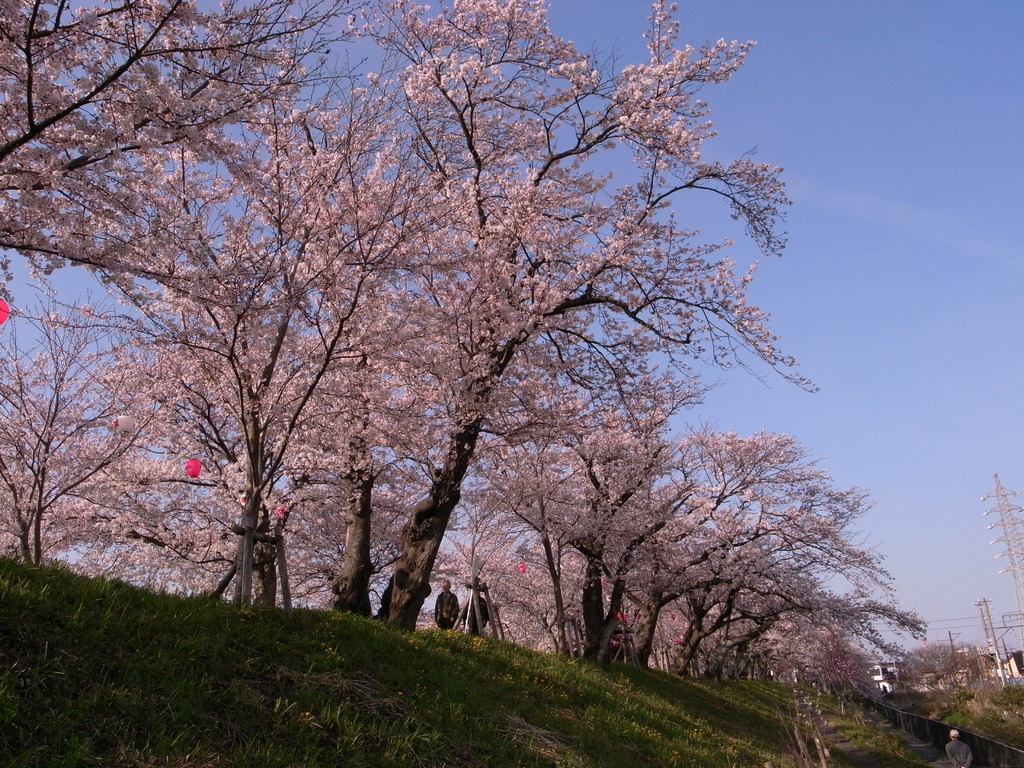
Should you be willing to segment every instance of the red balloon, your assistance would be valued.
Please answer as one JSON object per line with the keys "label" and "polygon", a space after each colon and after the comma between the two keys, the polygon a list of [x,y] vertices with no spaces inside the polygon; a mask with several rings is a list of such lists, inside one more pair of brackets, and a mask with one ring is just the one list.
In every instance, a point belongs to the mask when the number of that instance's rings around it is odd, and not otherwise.
{"label": "red balloon", "polygon": [[192,478],[195,478],[199,476],[202,470],[202,463],[197,459],[189,459],[185,464],[185,471],[188,476]]}
{"label": "red balloon", "polygon": [[527,569],[525,563],[521,562],[520,562],[517,567],[520,573],[525,573]]}
{"label": "red balloon", "polygon": [[8,318],[10,314],[10,308],[8,303],[4,299],[0,298],[0,324],[3,324]]}

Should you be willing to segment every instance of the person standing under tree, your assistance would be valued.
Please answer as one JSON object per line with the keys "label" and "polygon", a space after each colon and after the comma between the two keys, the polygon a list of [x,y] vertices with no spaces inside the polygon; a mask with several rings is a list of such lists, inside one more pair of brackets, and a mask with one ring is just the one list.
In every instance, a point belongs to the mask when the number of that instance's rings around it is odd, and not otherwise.
{"label": "person standing under tree", "polygon": [[458,597],[451,591],[451,581],[445,580],[442,585],[442,591],[438,596],[435,604],[434,613],[435,622],[438,627],[442,629],[453,629],[460,613]]}
{"label": "person standing under tree", "polygon": [[973,754],[969,746],[961,741],[959,731],[954,729],[949,732],[950,741],[945,748],[947,754],[952,764],[953,768],[973,768],[974,764]]}

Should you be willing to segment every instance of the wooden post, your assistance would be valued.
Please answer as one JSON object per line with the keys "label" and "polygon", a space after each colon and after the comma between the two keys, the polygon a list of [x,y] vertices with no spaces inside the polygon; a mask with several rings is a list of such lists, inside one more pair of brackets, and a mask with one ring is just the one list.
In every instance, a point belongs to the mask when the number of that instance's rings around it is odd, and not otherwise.
{"label": "wooden post", "polygon": [[478,603],[479,593],[476,583],[471,582],[465,585],[470,590],[466,601],[464,613],[465,621],[463,627],[464,631],[469,634],[483,634],[483,628],[481,622],[481,616]]}
{"label": "wooden post", "polygon": [[244,528],[239,525],[233,525],[232,529],[235,534],[239,536],[237,550],[234,564],[230,572],[232,577],[237,577],[234,598],[235,605],[241,605],[243,597],[243,588],[241,575],[243,571],[243,564],[245,548],[244,543]]}
{"label": "wooden post", "polygon": [[290,613],[292,608],[287,568],[285,556],[285,551],[283,527],[283,520],[278,519],[274,531],[274,539],[282,600],[282,604],[286,611]]}
{"label": "wooden post", "polygon": [[241,543],[242,551],[241,581],[239,587],[239,604],[244,605],[251,603],[253,558],[254,541],[253,537],[254,529],[254,522],[247,504],[242,526],[244,530]]}
{"label": "wooden post", "polygon": [[479,586],[478,579],[482,564],[475,554],[475,539],[471,545],[470,560],[470,566],[471,574],[469,586],[470,590],[469,601],[467,607],[465,629],[469,634],[471,627],[475,627],[476,633],[483,635],[484,628],[478,602]]}
{"label": "wooden post", "polygon": [[573,658],[581,658],[583,645],[582,636],[579,625],[576,619],[569,619],[567,622],[567,631],[569,647],[566,649],[569,656]]}
{"label": "wooden post", "polygon": [[211,594],[214,597],[219,599],[224,593],[233,578],[236,574],[238,566],[237,557],[236,555],[236,560],[231,565],[229,569]]}
{"label": "wooden post", "polygon": [[490,597],[489,589],[482,593],[489,617],[489,621],[492,628],[491,631],[493,637],[500,640],[504,640],[504,635],[499,614],[494,603]]}

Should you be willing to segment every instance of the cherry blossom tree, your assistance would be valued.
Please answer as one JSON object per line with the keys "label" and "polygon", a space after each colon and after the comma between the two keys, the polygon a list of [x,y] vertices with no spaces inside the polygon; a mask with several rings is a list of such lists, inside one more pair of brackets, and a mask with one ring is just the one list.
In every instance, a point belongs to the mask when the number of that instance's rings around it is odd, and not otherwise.
{"label": "cherry blossom tree", "polygon": [[[410,508],[399,558],[381,614],[411,629],[426,597],[428,576],[486,425],[509,395],[510,382],[526,378],[520,361],[530,351],[585,378],[588,365],[625,367],[657,351],[683,366],[694,357],[727,364],[744,348],[772,366],[785,366],[759,311],[744,301],[748,275],[737,274],[732,262],[716,253],[722,243],[699,242],[695,231],[678,223],[669,204],[680,195],[707,192],[723,200],[765,253],[777,253],[783,245],[776,227],[780,207],[786,203],[776,169],[744,158],[725,164],[704,159],[699,150],[712,131],[697,91],[730,78],[747,53],[748,45],[721,42],[701,49],[675,48],[677,29],[667,4],[656,2],[649,37],[650,60],[612,73],[550,32],[542,2],[458,0],[434,16],[408,2],[389,3],[369,19],[364,32],[378,43],[385,57],[373,81],[406,114],[408,153],[433,192],[422,249],[433,257],[413,289],[424,298],[410,318],[432,342],[433,367],[451,387],[446,407],[448,425],[432,454],[437,457],[421,500]],[[615,161],[631,169],[616,187],[606,169]]]}
{"label": "cherry blossom tree", "polygon": [[[161,227],[131,248],[152,248],[150,259],[164,277],[158,282],[129,279],[119,284],[121,298],[133,309],[122,320],[140,345],[160,351],[151,358],[149,401],[161,405],[162,438],[153,431],[152,442],[163,455],[194,456],[210,469],[206,479],[218,487],[218,510],[234,504],[241,520],[265,535],[272,527],[277,506],[306,515],[317,512],[301,505],[325,498],[308,490],[332,476],[336,485],[345,484],[335,526],[337,538],[349,531],[344,557],[359,565],[369,551],[370,527],[362,527],[377,470],[369,448],[381,443],[370,431],[369,413],[378,412],[392,395],[374,379],[387,374],[378,361],[381,350],[400,341],[399,314],[389,309],[390,275],[406,263],[401,245],[416,227],[399,225],[409,201],[419,198],[415,181],[391,153],[387,107],[340,78],[315,104],[280,101],[253,113],[239,135],[245,153],[219,165],[183,152],[173,163],[180,187],[174,196],[159,186],[138,198]],[[256,546],[257,599],[272,599],[274,550]],[[362,569],[358,591],[365,595],[369,574]],[[209,524],[224,528],[222,511]],[[300,528],[308,533],[319,529],[312,522]]]}
{"label": "cherry blossom tree", "polygon": [[658,494],[653,482],[661,475],[660,468],[669,449],[662,435],[631,425],[626,430],[608,424],[604,430],[596,430],[588,440],[577,448],[586,482],[583,498],[585,512],[570,543],[584,558],[586,571],[581,598],[585,657],[606,661],[613,633],[624,631],[625,596],[630,577],[640,558],[645,557],[648,544],[671,518],[661,513],[666,509],[652,500]]}
{"label": "cherry blossom tree", "polygon": [[548,650],[567,655],[571,650],[567,601],[578,593],[579,578],[569,539],[583,513],[579,500],[581,466],[575,454],[562,443],[540,439],[542,435],[534,435],[535,439],[516,445],[506,444],[482,456],[478,469],[480,487],[470,498],[471,504],[479,494],[486,504],[503,512],[502,527],[518,535],[499,557],[507,563],[515,563],[516,567],[499,587],[511,626],[506,632],[520,643],[541,647],[549,640]]}
{"label": "cherry blossom tree", "polygon": [[[667,2],[654,3],[648,35],[649,60],[614,71],[551,33],[543,4],[534,0],[451,0],[435,13],[405,0],[378,3],[361,17],[360,46],[377,45],[364,78],[348,72],[311,84],[303,67],[329,17],[324,5],[290,23],[269,0],[249,16],[205,17],[194,7],[147,8],[145,43],[75,53],[106,63],[119,50],[126,66],[115,79],[82,80],[74,93],[55,93],[50,122],[18,117],[22,132],[0,168],[13,181],[1,211],[3,245],[34,256],[44,269],[67,257],[98,268],[138,314],[136,336],[156,348],[150,393],[165,428],[152,442],[161,456],[195,455],[211,468],[198,490],[221,529],[231,501],[244,498],[243,518],[265,527],[270,509],[306,495],[319,478],[333,478],[342,509],[336,520],[302,526],[345,536],[333,580],[339,607],[367,611],[370,580],[382,563],[371,563],[377,499],[401,500],[405,521],[379,614],[412,629],[429,591],[429,576],[479,451],[524,429],[553,383],[569,382],[585,390],[644,379],[655,355],[689,386],[695,361],[728,366],[755,361],[785,371],[792,361],[779,353],[762,313],[745,301],[750,275],[721,252],[730,241],[702,240],[694,222],[680,222],[672,204],[694,193],[718,198],[765,255],[780,253],[779,209],[786,204],[777,168],[744,157],[722,164],[702,154],[713,129],[700,92],[732,77],[750,45],[720,42],[697,49],[677,46],[678,28]],[[626,464],[597,438],[581,441],[583,467],[591,461],[590,490],[627,505],[648,480],[629,479]],[[89,28],[92,16],[70,25],[50,14],[51,39]],[[11,72],[31,72],[25,47],[12,46]],[[30,102],[36,93],[25,74],[14,77]],[[263,34],[241,50],[230,47],[255,29]],[[74,146],[64,132],[87,139]],[[345,439],[318,437],[331,429]]]}
{"label": "cherry blossom tree", "polygon": [[[835,489],[825,472],[808,459],[806,449],[788,436],[762,432],[747,438],[703,428],[693,430],[674,446],[663,438],[651,443],[660,459],[645,466],[642,442],[622,440],[606,419],[600,428],[581,429],[578,447],[497,453],[500,459],[483,461],[482,473],[493,486],[489,494],[534,531],[534,542],[522,541],[518,556],[557,571],[546,590],[561,598],[566,585],[582,601],[581,622],[585,653],[596,658],[608,658],[610,634],[621,628],[633,633],[636,661],[647,665],[658,643],[671,653],[674,668],[718,676],[737,675],[783,663],[794,666],[792,637],[836,633],[887,654],[890,650],[878,627],[910,634],[920,631],[919,618],[900,610],[887,590],[888,577],[875,553],[859,545],[853,525],[866,504],[861,491]],[[546,627],[558,613],[559,599],[541,599],[537,578],[521,579],[531,598],[520,597],[517,621],[526,624],[532,607]],[[581,556],[566,558],[564,546],[574,545]],[[670,605],[673,614],[667,621],[662,612]],[[845,584],[848,591],[832,592]]]}
{"label": "cherry blossom tree", "polygon": [[5,513],[3,525],[4,549],[32,563],[67,555],[90,540],[89,517],[75,503],[104,472],[119,464],[134,440],[134,428],[115,429],[116,418],[125,413],[130,394],[124,361],[116,358],[109,345],[109,334],[93,317],[61,312],[53,302],[40,304],[39,318],[22,311],[0,331],[0,496]]}
{"label": "cherry blossom tree", "polygon": [[867,678],[870,658],[902,658],[905,650],[878,632],[878,625],[884,625],[898,634],[911,635],[922,631],[926,625],[916,615],[901,610],[892,602],[857,593],[843,594],[823,592],[817,599],[813,610],[789,612],[769,631],[752,644],[751,652],[760,656],[766,665],[784,674],[789,670],[794,671],[798,679],[815,682],[839,695],[852,691],[868,694],[874,689]]}
{"label": "cherry blossom tree", "polygon": [[519,522],[503,527],[520,531],[515,542],[534,570],[549,577],[553,602],[550,606],[538,599],[536,578],[516,580],[531,584],[532,600],[524,600],[519,623],[529,622],[528,605],[543,606],[540,617],[559,652],[569,652],[570,625],[579,632],[579,654],[601,660],[609,655],[611,638],[622,629],[626,587],[648,553],[651,542],[672,516],[661,482],[665,475],[665,458],[673,453],[666,432],[669,419],[700,396],[694,382],[680,383],[676,378],[649,375],[630,380],[610,378],[603,387],[571,388],[545,399],[545,419],[517,434],[521,443],[487,447],[477,471],[489,504]]}
{"label": "cherry blossom tree", "polygon": [[813,666],[807,667],[804,678],[813,681],[825,692],[844,700],[852,693],[868,697],[875,691],[869,675],[871,658],[863,647],[859,646],[855,639],[842,633],[837,627],[817,635],[811,634],[805,635],[805,646],[815,657]]}
{"label": "cherry blossom tree", "polygon": [[[806,449],[789,436],[761,432],[748,438],[703,429],[692,432],[682,443],[680,469],[691,485],[682,519],[690,518],[682,528],[666,527],[667,534],[650,552],[658,566],[634,593],[648,618],[676,599],[686,620],[675,647],[678,668],[688,668],[704,642],[715,642],[719,653],[711,666],[713,674],[721,674],[728,653],[748,653],[756,641],[793,613],[828,618],[828,625],[876,647],[885,647],[876,625],[880,623],[909,634],[919,631],[919,620],[894,605],[887,575],[876,552],[859,545],[853,525],[866,508],[865,494],[857,489],[834,489],[827,474],[808,459]],[[637,642],[645,650],[654,635],[649,632]],[[845,593],[832,595],[836,585],[849,587]]]}
{"label": "cherry blossom tree", "polygon": [[0,247],[20,251],[39,269],[48,270],[70,261],[110,271],[161,276],[159,269],[127,246],[125,213],[139,223],[132,201],[138,189],[166,183],[164,163],[172,152],[186,151],[213,158],[234,150],[225,126],[244,120],[253,107],[293,91],[316,76],[316,54],[324,53],[339,35],[337,16],[343,0],[231,0],[216,8],[187,0],[113,3],[59,2],[52,0],[18,0],[5,4],[0,23],[0,175]]}

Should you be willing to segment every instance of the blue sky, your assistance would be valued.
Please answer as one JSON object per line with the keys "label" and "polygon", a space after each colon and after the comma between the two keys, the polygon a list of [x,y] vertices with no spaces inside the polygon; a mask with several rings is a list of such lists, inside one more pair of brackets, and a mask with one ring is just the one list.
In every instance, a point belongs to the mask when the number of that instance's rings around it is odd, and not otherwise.
{"label": "blue sky", "polygon": [[[1024,68],[1018,42],[1024,37],[1024,4],[1017,0],[833,2],[803,0],[694,0],[680,3],[682,41],[697,44],[721,38],[758,41],[746,64],[730,82],[704,92],[720,134],[707,153],[723,160],[756,147],[758,159],[781,166],[794,204],[788,216],[789,245],[785,257],[761,263],[751,300],[773,314],[773,327],[820,391],[811,395],[783,382],[730,373],[694,416],[745,433],[764,428],[792,434],[807,446],[841,485],[868,489],[876,505],[861,521],[865,540],[884,554],[902,606],[917,609],[929,623],[928,642],[983,642],[978,599],[989,598],[995,624],[1017,609],[1013,581],[995,538],[993,504],[979,499],[993,489],[995,473],[1009,489],[1024,491],[1024,315],[1024,197],[1020,187],[1024,167]],[[623,61],[638,60],[648,4],[642,0],[550,0],[554,29],[583,48],[619,49]],[[749,244],[736,248],[738,262],[754,258]],[[1000,633],[1010,647],[1020,643],[1017,630]]]}

